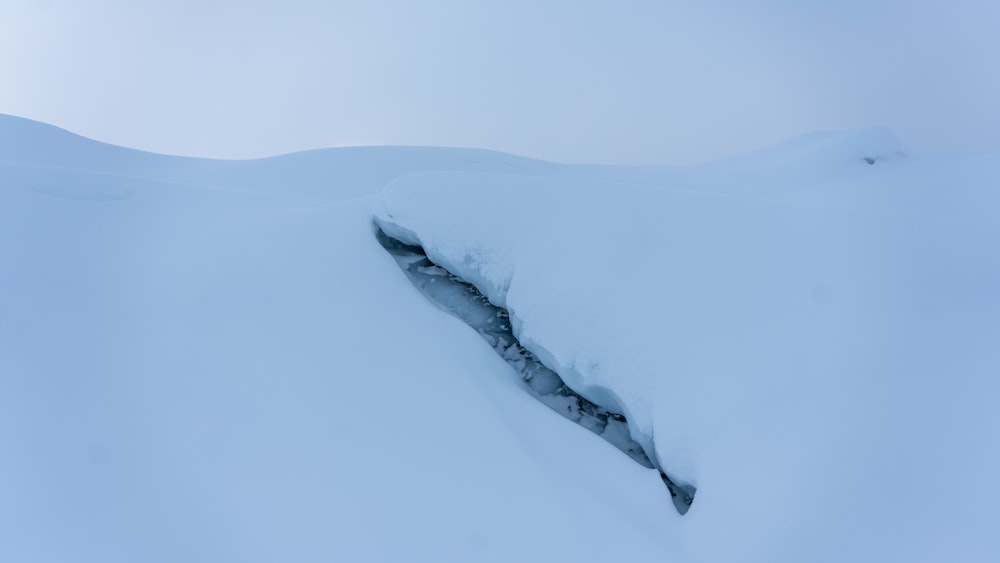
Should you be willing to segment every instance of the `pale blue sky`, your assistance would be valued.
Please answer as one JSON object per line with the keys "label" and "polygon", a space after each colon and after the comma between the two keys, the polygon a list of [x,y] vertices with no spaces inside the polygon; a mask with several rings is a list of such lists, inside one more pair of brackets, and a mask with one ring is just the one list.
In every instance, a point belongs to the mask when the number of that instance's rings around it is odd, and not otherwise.
{"label": "pale blue sky", "polygon": [[101,140],[159,152],[228,158],[260,156],[318,147],[363,144],[404,144],[482,147],[566,162],[687,164],[752,149],[810,130],[888,126],[920,153],[1000,151],[1000,3],[994,0],[809,2],[785,0],[578,1],[510,0],[490,2],[448,0],[282,1],[0,0],[0,111],[49,122]]}

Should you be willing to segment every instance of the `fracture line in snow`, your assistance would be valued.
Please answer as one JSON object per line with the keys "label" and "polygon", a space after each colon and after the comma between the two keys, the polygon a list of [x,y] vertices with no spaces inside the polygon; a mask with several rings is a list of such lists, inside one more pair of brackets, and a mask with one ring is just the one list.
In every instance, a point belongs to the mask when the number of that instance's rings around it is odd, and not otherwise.
{"label": "fracture line in snow", "polygon": [[658,470],[661,478],[669,490],[674,505],[681,515],[687,512],[694,497],[695,489],[689,485],[678,484],[652,462],[639,443],[631,438],[627,420],[622,414],[614,412],[583,397],[565,384],[558,374],[541,363],[535,355],[523,347],[514,335],[507,311],[490,303],[476,287],[430,261],[422,247],[406,244],[389,236],[376,226],[376,236],[379,242],[394,258],[414,285],[434,304],[463,321],[479,333],[491,346],[519,375],[531,395],[560,414],[603,438],[644,467]]}

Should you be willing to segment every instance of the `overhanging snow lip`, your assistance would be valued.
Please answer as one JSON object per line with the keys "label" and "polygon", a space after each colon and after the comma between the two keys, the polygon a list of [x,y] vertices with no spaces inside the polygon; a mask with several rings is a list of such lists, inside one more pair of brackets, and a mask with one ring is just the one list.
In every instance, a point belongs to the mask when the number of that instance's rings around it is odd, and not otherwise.
{"label": "overhanging snow lip", "polygon": [[423,249],[424,243],[415,232],[402,226],[398,223],[394,221],[392,215],[384,211],[374,213],[372,220],[372,227],[373,231],[376,235],[380,232],[389,237],[408,246],[420,248],[421,252],[426,253]]}

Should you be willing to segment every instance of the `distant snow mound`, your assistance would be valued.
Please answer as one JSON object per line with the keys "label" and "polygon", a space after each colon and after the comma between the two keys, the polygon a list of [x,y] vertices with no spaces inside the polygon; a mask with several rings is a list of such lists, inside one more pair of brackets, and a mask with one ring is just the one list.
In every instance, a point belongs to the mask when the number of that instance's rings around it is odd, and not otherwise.
{"label": "distant snow mound", "polygon": [[894,160],[906,157],[910,150],[890,130],[883,128],[875,128],[854,131],[836,132],[826,132],[822,133],[810,143],[804,143],[797,148],[803,156],[809,155],[810,151],[815,154],[831,161],[844,162],[854,162],[863,161],[870,165],[876,162]]}
{"label": "distant snow mound", "polygon": [[[92,182],[117,185],[131,183],[138,179],[216,189],[261,192],[310,200],[337,201],[374,194],[394,178],[407,174],[430,171],[502,172],[511,170],[544,173],[558,167],[548,162],[480,149],[403,146],[351,147],[320,149],[249,160],[225,160],[162,155],[91,140],[61,128],[17,116],[0,114],[0,164],[10,164],[0,170],[0,185],[24,185],[46,194],[73,199],[116,199],[128,189],[84,190],[77,181],[68,186],[49,186],[52,177],[58,185],[60,175],[85,171],[101,176]],[[38,186],[40,173],[46,177],[45,186]],[[13,170],[14,166],[29,169]]]}
{"label": "distant snow mound", "polygon": [[821,131],[802,135],[761,150],[697,166],[697,170],[747,173],[752,172],[807,174],[811,176],[854,170],[862,167],[905,159],[910,153],[908,147],[886,128],[871,128],[851,131]]}

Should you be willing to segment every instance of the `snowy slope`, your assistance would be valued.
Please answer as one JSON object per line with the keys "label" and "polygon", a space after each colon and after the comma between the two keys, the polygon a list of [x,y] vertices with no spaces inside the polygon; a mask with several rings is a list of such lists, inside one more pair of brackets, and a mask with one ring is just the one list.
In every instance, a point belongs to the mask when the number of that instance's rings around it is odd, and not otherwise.
{"label": "snowy slope", "polygon": [[151,155],[94,143],[47,126],[7,117],[0,127],[0,561],[37,562],[94,561],[495,561],[641,557],[671,549],[677,516],[660,482],[614,448],[558,416],[521,391],[506,364],[461,322],[437,310],[415,290],[372,235],[370,194],[386,175],[414,169],[522,168],[534,172],[549,165],[481,151],[394,148],[318,152],[249,162],[211,162]]}
{"label": "snowy slope", "polygon": [[[882,131],[812,135],[760,153],[688,169],[563,166],[484,151],[393,147],[316,151],[253,161],[213,161],[154,155],[96,143],[43,124],[0,117],[0,561],[549,561],[598,560],[717,561],[995,561],[1000,515],[997,370],[1000,309],[998,160],[989,158],[923,162]],[[422,245],[435,262],[478,286],[494,303],[509,309],[517,337],[579,392],[627,415],[636,438],[671,476],[699,488],[690,512],[680,517],[656,474],[530,397],[510,367],[474,331],[428,302],[375,239],[372,213],[389,234]]]}
{"label": "snowy slope", "polygon": [[617,180],[506,174],[435,173],[399,178],[380,197],[377,221],[394,238],[423,247],[432,261],[480,288],[496,304],[509,310],[517,338],[574,388],[601,405],[620,407],[632,424],[634,436],[673,478],[699,488],[690,512],[671,527],[681,538],[674,548],[698,561],[996,560],[1000,553],[1000,447],[1000,382],[1000,158],[925,161],[915,158],[884,130],[810,135],[758,153],[684,170],[634,172]]}

